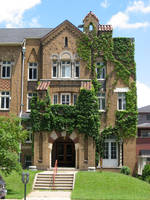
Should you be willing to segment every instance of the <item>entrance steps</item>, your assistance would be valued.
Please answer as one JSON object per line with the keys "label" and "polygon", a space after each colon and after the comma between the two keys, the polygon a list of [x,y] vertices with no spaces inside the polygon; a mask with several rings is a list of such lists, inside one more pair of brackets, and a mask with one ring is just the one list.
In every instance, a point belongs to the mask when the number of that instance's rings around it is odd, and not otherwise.
{"label": "entrance steps", "polygon": [[70,171],[61,171],[56,174],[55,178],[55,182],[53,185],[53,172],[51,171],[45,171],[47,172],[43,172],[39,173],[36,175],[33,187],[34,190],[65,190],[72,190],[73,188],[74,183],[74,179],[75,173]]}

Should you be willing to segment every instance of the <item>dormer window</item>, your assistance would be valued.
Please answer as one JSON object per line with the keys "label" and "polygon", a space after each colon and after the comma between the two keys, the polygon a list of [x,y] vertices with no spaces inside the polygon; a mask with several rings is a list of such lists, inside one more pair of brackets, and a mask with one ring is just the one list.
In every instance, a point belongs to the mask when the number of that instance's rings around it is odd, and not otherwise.
{"label": "dormer window", "polygon": [[68,47],[68,37],[65,37],[65,47]]}

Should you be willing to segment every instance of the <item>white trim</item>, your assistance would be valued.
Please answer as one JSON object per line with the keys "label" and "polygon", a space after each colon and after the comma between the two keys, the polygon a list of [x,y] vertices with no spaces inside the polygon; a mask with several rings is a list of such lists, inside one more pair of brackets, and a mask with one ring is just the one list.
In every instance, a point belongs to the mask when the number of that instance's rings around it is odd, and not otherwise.
{"label": "white trim", "polygon": [[[126,109],[126,96],[118,97],[120,96],[117,96],[117,110],[120,111],[125,111]],[[119,109],[119,99],[121,99],[121,109]],[[118,95],[120,94],[124,94],[125,95],[125,92],[118,92]],[[124,104],[123,103],[125,99],[125,110],[123,107]]]}
{"label": "white trim", "polygon": [[[61,100],[60,101],[62,105],[62,95],[69,95],[69,105],[71,105],[71,94],[69,93],[61,93]],[[66,103],[66,105],[67,105],[67,104]]]}
{"label": "white trim", "polygon": [[[37,62],[28,62],[28,81],[37,81],[38,79],[38,64]],[[36,79],[32,79],[34,78],[30,79],[29,76],[29,69],[31,68],[33,69],[31,70],[36,69]],[[35,66],[30,66],[30,63],[36,63],[37,65]],[[33,73],[33,72],[32,71],[32,73]],[[33,77],[33,74],[32,75]]]}
{"label": "white trim", "polygon": [[[4,79],[11,79],[12,67],[12,62],[10,61],[5,60],[1,62],[1,78]],[[8,77],[3,77],[3,72],[2,74],[3,70],[3,67],[8,68],[9,66],[10,70],[10,76]],[[5,65],[3,62],[6,62],[6,63]],[[7,73],[5,70],[5,75]],[[8,62],[10,62],[10,64],[7,63]]]}
{"label": "white trim", "polygon": [[119,93],[117,92],[124,93],[129,91],[129,88],[127,87],[123,88],[118,88],[114,89],[114,92]]}
{"label": "white trim", "polygon": [[[3,110],[6,111],[4,110],[9,111],[10,109],[10,92],[8,91],[1,91],[0,94],[0,110]],[[4,100],[4,108],[1,108],[1,100],[3,96]],[[6,108],[6,98],[9,98],[9,108]],[[2,92],[6,92],[4,93],[8,92],[9,94],[8,95],[6,94],[2,95]]]}
{"label": "white trim", "polygon": [[[52,78],[54,79],[58,78],[58,62],[56,60],[52,60],[52,69],[51,67]],[[53,66],[57,67],[56,68],[56,76],[57,77],[53,76]],[[56,62],[55,64],[53,63]]]}
{"label": "white trim", "polygon": [[[73,77],[76,78],[80,78],[80,62],[79,61],[75,61],[73,66],[74,70],[74,72]],[[79,67],[79,76],[76,76],[76,67]],[[77,64],[77,62],[78,62],[78,63]],[[73,69],[72,70],[73,72]]]}

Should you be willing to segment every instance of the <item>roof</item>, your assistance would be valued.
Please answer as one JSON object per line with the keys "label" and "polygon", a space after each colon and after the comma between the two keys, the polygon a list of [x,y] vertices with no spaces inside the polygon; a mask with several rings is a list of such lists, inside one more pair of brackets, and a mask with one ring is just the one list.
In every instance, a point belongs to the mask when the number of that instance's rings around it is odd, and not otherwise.
{"label": "roof", "polygon": [[138,112],[141,113],[150,113],[150,105],[143,107],[138,109]]}
{"label": "roof", "polygon": [[98,17],[91,11],[84,17],[83,21],[90,15],[91,15],[98,21],[99,21]]}
{"label": "roof", "polygon": [[150,123],[141,123],[143,124],[138,124],[138,126],[136,127],[141,128],[150,128]]}
{"label": "roof", "polygon": [[25,38],[41,38],[47,34],[53,29],[51,28],[0,28],[0,43],[22,43]]}

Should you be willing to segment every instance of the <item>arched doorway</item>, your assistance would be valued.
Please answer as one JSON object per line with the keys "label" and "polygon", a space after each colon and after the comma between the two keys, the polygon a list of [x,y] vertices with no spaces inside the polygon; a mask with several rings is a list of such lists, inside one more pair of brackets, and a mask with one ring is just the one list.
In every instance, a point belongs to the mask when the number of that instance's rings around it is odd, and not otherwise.
{"label": "arched doorway", "polygon": [[56,140],[53,145],[52,154],[52,166],[53,168],[55,164],[55,160],[59,161],[58,162],[58,167],[75,167],[75,146],[73,141],[68,137],[61,137],[57,139]]}

